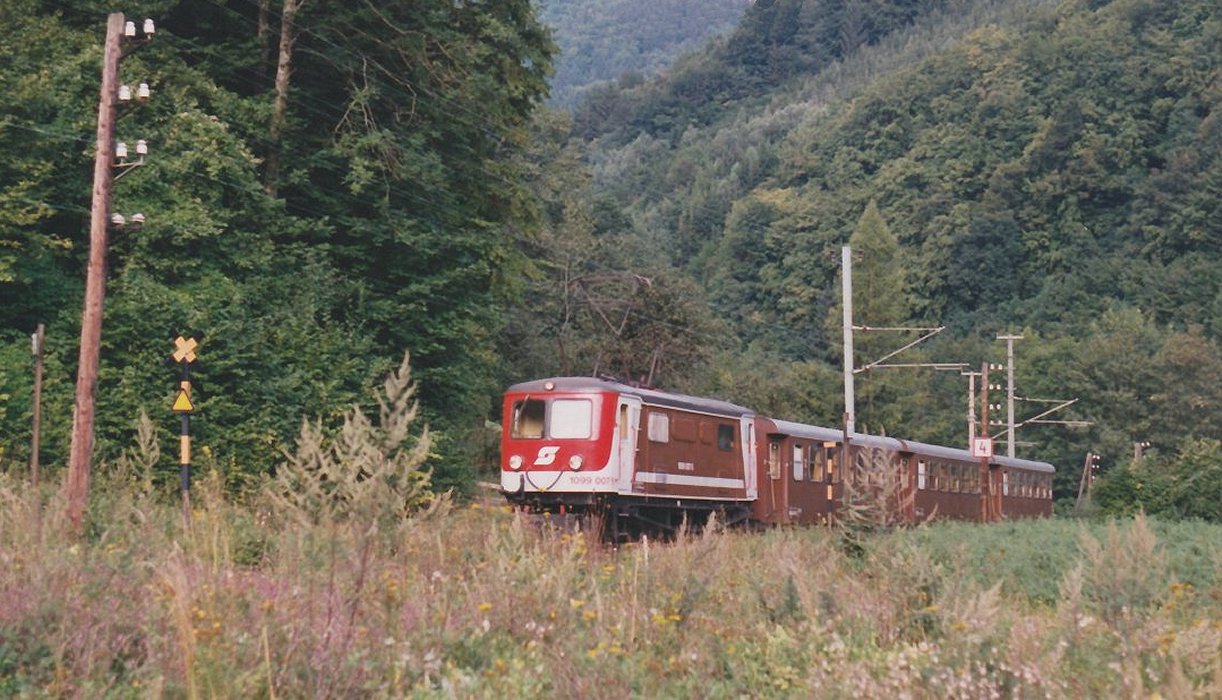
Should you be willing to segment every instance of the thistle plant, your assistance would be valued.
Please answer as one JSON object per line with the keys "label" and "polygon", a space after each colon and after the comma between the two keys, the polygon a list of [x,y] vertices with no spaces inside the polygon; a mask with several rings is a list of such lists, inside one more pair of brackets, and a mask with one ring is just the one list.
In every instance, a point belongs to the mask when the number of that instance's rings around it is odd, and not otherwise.
{"label": "thistle plant", "polygon": [[363,530],[373,527],[397,527],[419,511],[439,502],[431,487],[431,472],[426,468],[431,442],[427,427],[414,437],[409,430],[417,416],[416,390],[410,376],[409,357],[406,353],[400,367],[386,379],[378,397],[379,417],[377,426],[354,404],[344,416],[341,427],[334,435],[328,434],[320,419],[303,421],[295,452],[285,451],[286,462],[278,467],[275,478],[269,481],[266,491],[273,515],[297,525],[347,524]]}
{"label": "thistle plant", "polygon": [[845,478],[843,503],[836,522],[845,551],[856,556],[863,554],[863,539],[875,533],[890,530],[904,523],[905,514],[912,512],[913,494],[900,467],[900,456],[893,450],[860,446],[854,449],[852,466]]}

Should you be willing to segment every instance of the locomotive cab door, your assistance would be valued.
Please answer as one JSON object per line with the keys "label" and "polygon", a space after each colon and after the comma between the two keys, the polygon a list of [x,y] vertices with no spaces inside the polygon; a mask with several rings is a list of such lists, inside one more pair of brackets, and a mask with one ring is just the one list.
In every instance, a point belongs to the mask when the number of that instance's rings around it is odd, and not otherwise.
{"label": "locomotive cab door", "polygon": [[641,413],[641,401],[639,397],[621,395],[618,401],[615,428],[615,453],[618,467],[618,488],[621,493],[631,493],[633,477],[635,472]]}

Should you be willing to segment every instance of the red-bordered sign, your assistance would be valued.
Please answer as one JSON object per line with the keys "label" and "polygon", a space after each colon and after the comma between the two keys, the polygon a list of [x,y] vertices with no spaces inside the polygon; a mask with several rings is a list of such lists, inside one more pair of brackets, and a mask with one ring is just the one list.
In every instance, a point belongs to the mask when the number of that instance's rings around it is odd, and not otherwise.
{"label": "red-bordered sign", "polygon": [[972,455],[976,458],[992,458],[994,455],[994,448],[992,437],[976,437],[973,442],[972,447]]}

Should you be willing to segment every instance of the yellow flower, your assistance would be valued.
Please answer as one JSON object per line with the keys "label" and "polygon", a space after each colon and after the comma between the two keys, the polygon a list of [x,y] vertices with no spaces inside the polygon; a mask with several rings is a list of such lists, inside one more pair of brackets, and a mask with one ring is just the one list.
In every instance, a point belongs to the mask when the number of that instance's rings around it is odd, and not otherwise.
{"label": "yellow flower", "polygon": [[493,605],[488,602],[483,602],[478,605],[478,610],[482,612],[486,612],[492,609]]}

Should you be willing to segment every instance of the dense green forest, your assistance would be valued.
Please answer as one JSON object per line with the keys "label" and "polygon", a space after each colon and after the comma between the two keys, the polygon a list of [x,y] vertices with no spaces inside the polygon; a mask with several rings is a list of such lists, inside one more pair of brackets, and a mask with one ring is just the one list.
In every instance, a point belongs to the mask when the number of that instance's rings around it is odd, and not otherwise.
{"label": "dense green forest", "polygon": [[[237,487],[273,469],[306,417],[335,422],[352,402],[368,404],[379,381],[408,351],[434,442],[438,487],[469,485],[494,433],[484,425],[505,382],[538,375],[607,373],[724,397],[788,418],[840,423],[839,249],[850,241],[857,251],[855,316],[865,326],[947,326],[934,341],[902,356],[911,362],[999,362],[998,332],[1015,332],[1019,396],[1079,400],[1059,417],[1090,421],[1089,427],[1031,426],[1019,430],[1020,454],[1057,463],[1059,496],[1074,493],[1085,452],[1102,452],[1116,509],[1145,506],[1143,469],[1167,476],[1157,490],[1167,504],[1186,488],[1207,497],[1181,511],[1208,515],[1222,480],[1195,478],[1222,463],[1222,121],[1222,17],[1209,1],[759,0],[730,33],[683,57],[657,79],[633,76],[591,87],[569,113],[543,107],[558,44],[542,20],[562,3],[429,1],[341,7],[308,2],[158,1],[124,7],[130,17],[156,16],[161,32],[122,60],[125,82],[149,81],[154,98],[119,121],[120,139],[149,139],[149,161],[116,184],[114,211],[146,213],[144,230],[112,235],[99,400],[98,453],[104,462],[129,445],[142,410],[170,436],[175,372],[163,363],[176,333],[202,331],[197,439],[202,458]],[[105,10],[89,2],[0,1],[0,92],[0,389],[0,469],[17,469],[28,456],[31,385],[29,335],[39,321],[48,325],[43,462],[61,466],[67,453],[87,236],[92,147]],[[858,378],[858,428],[956,444],[965,441],[966,380],[956,372],[876,370]],[[862,333],[855,362],[861,366],[912,337]],[[291,61],[287,90],[276,89],[277,58]],[[663,31],[652,21],[640,31],[642,51]],[[1142,464],[1129,464],[1139,441],[1151,441]],[[1044,406],[1020,401],[1019,419]]]}
{"label": "dense green forest", "polygon": [[642,83],[646,78],[666,70],[680,53],[698,49],[711,38],[729,31],[738,21],[751,0],[656,0],[649,2],[638,0],[539,0],[540,21],[552,28],[558,53],[554,60],[556,69],[550,83],[550,103],[571,108],[592,85],[613,81]]}
{"label": "dense green forest", "polygon": [[[336,419],[351,402],[368,402],[381,377],[409,351],[428,419],[440,438],[438,480],[444,486],[470,480],[472,430],[482,430],[490,396],[503,384],[495,336],[508,291],[524,264],[513,243],[536,214],[517,155],[528,139],[531,114],[545,95],[554,46],[527,0],[491,3],[419,2],[352,7],[302,2],[292,23],[279,21],[295,3],[159,1],[124,6],[129,18],[155,17],[160,31],[147,46],[129,46],[119,72],[124,82],[148,81],[153,99],[119,119],[119,140],[147,139],[151,152],[146,164],[116,183],[113,210],[147,214],[142,231],[112,234],[98,402],[99,455],[105,460],[127,445],[141,410],[164,424],[173,377],[163,362],[175,333],[203,332],[197,378],[196,452],[236,482],[270,471],[305,418]],[[96,3],[3,0],[0,19],[9,30],[0,42],[0,147],[8,156],[0,166],[0,331],[4,340],[0,355],[0,446],[5,464],[20,463],[29,443],[29,334],[37,322],[47,323],[44,462],[62,465],[69,435],[87,232],[92,150],[105,13]],[[290,67],[283,112],[277,110],[277,59]]]}
{"label": "dense green forest", "polygon": [[[573,112],[571,147],[590,163],[588,190],[553,221],[558,237],[589,236],[585,246],[550,245],[563,263],[538,293],[540,306],[566,288],[565,311],[592,285],[623,284],[635,273],[655,283],[623,310],[629,325],[605,336],[632,336],[640,353],[615,371],[734,399],[776,414],[835,425],[841,421],[839,247],[850,241],[858,251],[854,320],[868,326],[947,326],[945,334],[903,356],[907,362],[1003,362],[999,333],[1023,333],[1016,347],[1017,393],[1021,398],[1078,400],[1053,418],[1090,421],[1089,428],[1034,424],[1018,431],[1019,455],[1048,459],[1059,465],[1058,494],[1075,494],[1087,450],[1103,454],[1103,469],[1128,468],[1135,442],[1149,441],[1148,470],[1170,470],[1222,459],[1216,439],[1222,432],[1222,264],[1222,128],[1218,115],[1222,26],[1215,4],[1207,2],[834,2],[756,2],[732,35],[681,61],[658,81],[598,87]],[[857,377],[858,427],[916,438],[963,445],[967,380],[954,371],[878,370]],[[541,343],[592,344],[585,367],[606,363],[606,343],[587,339],[607,323],[595,312],[587,327],[572,321]],[[912,334],[858,333],[856,365],[863,365],[915,338]],[[1050,405],[1019,401],[1019,421]],[[614,295],[603,289],[588,306],[599,312]]]}

